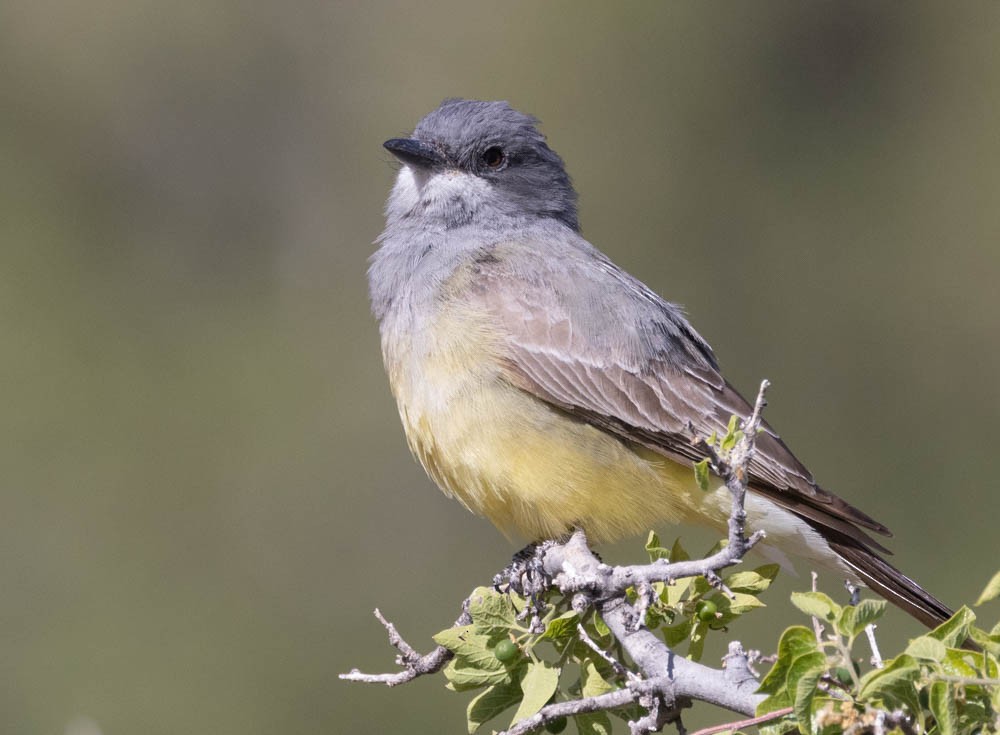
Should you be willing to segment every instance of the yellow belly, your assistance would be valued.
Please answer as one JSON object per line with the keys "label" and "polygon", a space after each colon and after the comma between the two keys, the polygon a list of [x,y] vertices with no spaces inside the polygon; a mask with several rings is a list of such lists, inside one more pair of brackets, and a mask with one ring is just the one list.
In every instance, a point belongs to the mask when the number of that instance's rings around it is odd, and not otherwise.
{"label": "yellow belly", "polygon": [[688,518],[699,493],[692,470],[633,447],[597,428],[574,419],[515,388],[499,386],[475,396],[466,396],[461,406],[449,411],[449,429],[428,431],[436,422],[432,419],[408,432],[415,452],[436,482],[475,512],[485,516],[508,535],[517,532],[531,539],[556,537],[574,526],[584,527],[595,541],[647,531],[652,516],[675,523]]}
{"label": "yellow belly", "polygon": [[[508,536],[519,535],[531,540],[557,537],[579,525],[594,542],[644,533],[658,522],[699,524],[724,529],[732,503],[724,485],[707,493],[698,488],[692,468],[584,422],[505,381],[502,359],[488,323],[453,312],[416,346],[409,342],[384,345],[389,375],[410,447],[434,481],[448,494],[490,521]],[[801,519],[760,496],[747,495],[748,529],[768,532],[768,545],[827,564],[836,559],[820,536]],[[788,561],[776,550],[775,561]]]}
{"label": "yellow belly", "polygon": [[[435,483],[475,513],[485,516],[507,535],[520,534],[530,539],[553,538],[576,526],[582,526],[594,540],[606,540],[647,531],[653,519],[677,522],[704,518],[704,495],[695,482],[693,470],[579,420],[506,382],[488,325],[454,313],[435,325],[433,343],[386,350],[386,362],[409,445]],[[717,520],[724,523],[725,512]]]}

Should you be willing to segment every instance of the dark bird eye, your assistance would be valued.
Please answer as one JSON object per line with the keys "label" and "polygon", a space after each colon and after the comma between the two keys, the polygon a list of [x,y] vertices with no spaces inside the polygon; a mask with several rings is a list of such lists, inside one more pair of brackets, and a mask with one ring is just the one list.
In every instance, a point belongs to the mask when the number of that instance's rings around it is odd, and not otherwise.
{"label": "dark bird eye", "polygon": [[494,146],[485,150],[482,155],[483,162],[490,168],[497,169],[505,163],[506,157],[503,150],[500,147]]}

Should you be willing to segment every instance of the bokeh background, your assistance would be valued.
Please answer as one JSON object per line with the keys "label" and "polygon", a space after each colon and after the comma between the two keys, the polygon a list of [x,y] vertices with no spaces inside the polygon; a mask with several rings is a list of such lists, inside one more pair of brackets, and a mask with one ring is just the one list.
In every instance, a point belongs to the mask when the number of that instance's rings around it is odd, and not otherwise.
{"label": "bokeh background", "polygon": [[[416,646],[456,617],[458,601],[505,563],[515,546],[435,490],[409,456],[381,367],[376,326],[367,309],[365,270],[395,167],[380,142],[406,132],[445,96],[500,98],[539,116],[579,187],[584,234],[669,299],[683,303],[736,385],[751,394],[762,376],[772,380],[770,419],[822,482],[892,526],[897,563],[953,604],[971,600],[999,565],[996,455],[1000,437],[1000,4],[977,3],[523,3],[169,2],[105,0],[78,4],[6,0],[0,6],[0,731],[8,733],[463,733],[465,702],[435,678],[395,690],[341,683],[340,671],[392,669],[393,653],[369,611],[379,605]],[[791,620],[787,592],[808,585],[805,571],[767,597],[771,607],[734,631],[747,645],[768,649]],[[900,614],[880,631],[888,650],[919,630]],[[640,559],[642,538],[603,551],[614,560]],[[712,537],[682,530],[691,547],[708,547]],[[722,720],[703,706],[691,722]]]}

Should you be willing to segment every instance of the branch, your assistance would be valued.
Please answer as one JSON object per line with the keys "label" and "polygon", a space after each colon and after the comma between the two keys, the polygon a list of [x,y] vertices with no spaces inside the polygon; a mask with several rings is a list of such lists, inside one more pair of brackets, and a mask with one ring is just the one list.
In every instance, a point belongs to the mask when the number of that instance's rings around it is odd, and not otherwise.
{"label": "branch", "polygon": [[760,716],[732,722],[725,723],[696,731],[693,735],[715,735],[715,733],[730,731],[735,732],[745,728],[765,723],[785,716],[792,713],[795,709],[792,707],[787,707],[782,709],[776,710]]}
{"label": "branch", "polygon": [[531,716],[519,721],[499,735],[525,735],[541,729],[554,720],[571,716],[609,710],[619,708],[638,701],[639,695],[630,688],[625,688],[615,691],[583,699],[549,704]]}
{"label": "branch", "polygon": [[[740,650],[730,650],[725,670],[717,670],[676,655],[652,632],[644,628],[636,618],[634,608],[619,594],[606,596],[598,595],[594,602],[603,620],[648,681],[669,682],[670,686],[660,692],[667,700],[690,699],[707,702],[747,715],[753,714],[757,705],[765,696],[756,694],[758,682],[750,671],[746,655]],[[599,578],[598,567],[606,567],[588,547],[584,533],[578,530],[563,544],[547,548],[544,553],[544,566],[562,592],[580,587],[579,579],[593,580]],[[598,588],[586,585],[592,593],[604,592]]]}
{"label": "branch", "polygon": [[[751,415],[743,422],[742,435],[724,455],[703,438],[693,437],[693,443],[707,455],[712,471],[724,481],[732,496],[732,507],[728,522],[728,544],[718,552],[705,559],[670,563],[664,559],[648,565],[612,567],[601,562],[589,547],[583,530],[575,530],[565,543],[545,542],[529,553],[516,555],[509,572],[507,585],[527,597],[534,618],[544,606],[544,594],[554,587],[580,612],[593,605],[640,674],[629,673],[624,688],[600,695],[544,705],[537,713],[514,724],[505,735],[521,735],[538,730],[556,718],[621,708],[630,704],[639,704],[647,714],[629,725],[633,735],[658,731],[693,700],[707,702],[749,716],[766,697],[756,692],[759,683],[750,666],[749,658],[738,642],[731,643],[722,669],[714,669],[678,656],[644,625],[647,595],[653,582],[669,582],[683,578],[703,575],[712,585],[730,595],[718,572],[738,562],[765,536],[761,530],[746,536],[745,497],[755,438],[760,430],[768,381],[762,383]],[[396,685],[441,669],[454,655],[442,646],[421,657],[376,610],[376,615],[388,631],[390,643],[401,652],[396,661],[404,670],[393,674],[364,674],[354,669],[341,679]],[[470,600],[466,600],[456,627],[473,623],[469,611]],[[636,605],[629,603],[625,592],[631,588],[639,593]],[[618,662],[614,669],[620,673],[623,668]]]}
{"label": "branch", "polygon": [[[365,683],[383,683],[390,687],[406,683],[420,676],[439,672],[453,657],[453,653],[443,646],[438,646],[424,656],[420,654],[402,638],[393,624],[385,618],[376,607],[374,615],[388,631],[389,641],[401,653],[396,658],[396,663],[404,668],[400,672],[379,674],[366,674],[355,668],[347,673],[338,675],[340,679]],[[469,613],[469,598],[463,604],[463,613],[456,619],[453,628],[472,623],[472,619]]]}

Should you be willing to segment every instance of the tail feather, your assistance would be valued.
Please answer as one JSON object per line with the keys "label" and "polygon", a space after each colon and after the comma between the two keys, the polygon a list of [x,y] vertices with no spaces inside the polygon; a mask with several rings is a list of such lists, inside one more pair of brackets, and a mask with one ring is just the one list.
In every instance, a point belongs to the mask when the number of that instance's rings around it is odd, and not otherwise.
{"label": "tail feather", "polygon": [[933,628],[952,617],[953,611],[911,579],[873,552],[852,543],[844,543],[828,538],[827,540],[831,548],[858,576],[867,586],[927,626]]}

